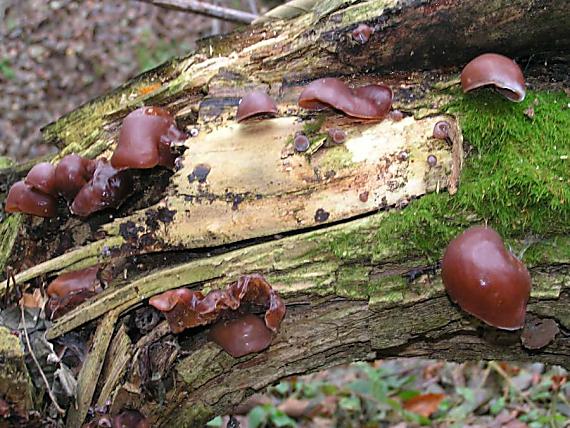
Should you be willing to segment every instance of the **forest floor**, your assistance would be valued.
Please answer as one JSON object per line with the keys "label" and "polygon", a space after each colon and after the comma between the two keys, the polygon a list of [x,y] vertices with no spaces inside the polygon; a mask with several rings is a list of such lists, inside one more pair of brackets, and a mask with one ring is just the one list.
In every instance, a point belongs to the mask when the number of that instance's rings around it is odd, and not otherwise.
{"label": "forest floor", "polygon": [[[26,160],[56,150],[42,143],[40,128],[89,100],[114,88],[130,78],[175,56],[189,52],[198,38],[232,29],[231,25],[204,17],[165,10],[132,0],[119,2],[88,0],[80,2],[68,0],[4,0],[0,6],[0,155],[17,160]],[[208,425],[214,427],[236,426],[235,420],[244,428],[270,427],[375,427],[382,426],[402,428],[415,426],[525,428],[570,426],[570,385],[567,372],[560,368],[534,364],[517,365],[501,362],[459,364],[428,360],[401,359],[340,367],[303,377],[286,380],[253,397],[237,409],[235,419],[229,424],[229,417],[215,419]],[[245,9],[252,1],[226,2]]]}

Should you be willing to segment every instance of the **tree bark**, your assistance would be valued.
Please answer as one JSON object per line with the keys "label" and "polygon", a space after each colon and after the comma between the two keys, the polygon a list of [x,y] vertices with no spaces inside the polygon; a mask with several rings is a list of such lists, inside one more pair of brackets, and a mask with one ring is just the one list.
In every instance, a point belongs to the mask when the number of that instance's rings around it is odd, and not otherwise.
{"label": "tree bark", "polygon": [[[496,51],[533,62],[538,58],[568,64],[570,48],[569,9],[558,1],[337,1],[316,2],[312,12],[287,21],[270,21],[221,38],[204,40],[196,52],[137,77],[112,93],[85,105],[43,129],[45,139],[61,148],[56,159],[73,152],[92,157],[111,155],[122,118],[139,105],[161,105],[176,113],[177,124],[199,133],[188,140],[180,169],[171,176],[163,171],[144,172],[134,195],[117,213],[96,214],[83,222],[64,213],[54,221],[25,220],[23,216],[11,216],[1,224],[0,261],[17,270],[17,283],[39,284],[57,273],[101,263],[112,280],[104,292],[59,319],[46,333],[50,340],[86,325],[98,325],[93,337],[94,348],[80,373],[78,407],[72,411],[67,424],[74,427],[84,419],[89,405],[112,399],[114,410],[127,406],[141,409],[157,426],[200,426],[217,414],[227,413],[248,395],[284,377],[309,372],[347,362],[399,356],[417,356],[433,358],[538,360],[569,367],[570,235],[550,235],[532,248],[536,256],[530,267],[534,284],[528,317],[554,318],[563,331],[546,348],[531,352],[520,345],[520,332],[503,332],[485,326],[450,303],[443,290],[436,261],[406,250],[402,242],[377,242],[376,231],[417,198],[428,193],[457,190],[464,154],[461,122],[443,111],[457,82],[456,68],[481,52]],[[234,359],[206,340],[206,330],[192,331],[173,338],[164,322],[134,343],[125,332],[128,318],[154,294],[183,286],[198,289],[220,288],[244,273],[262,272],[286,300],[288,314],[268,351]],[[360,123],[335,114],[309,114],[299,111],[295,101],[306,81],[330,75],[348,76],[352,85],[383,81],[395,90],[395,107],[408,114],[401,122]],[[278,99],[280,118],[238,126],[233,120],[239,97],[254,88],[267,90]],[[302,129],[312,137],[308,156],[294,154],[291,135]],[[348,141],[339,147],[325,144],[325,130],[334,125],[348,130]],[[449,144],[431,139],[433,125],[444,118],[453,125]],[[375,33],[364,46],[351,38],[351,32],[360,21],[374,27]],[[191,180],[192,172],[199,163],[211,166],[206,184]],[[11,181],[23,170],[14,166],[0,172]],[[437,155],[437,168],[424,161],[429,154]],[[527,244],[521,239],[510,243],[518,251]],[[412,156],[413,162],[401,159],[402,152]],[[144,372],[152,360],[153,374]]]}

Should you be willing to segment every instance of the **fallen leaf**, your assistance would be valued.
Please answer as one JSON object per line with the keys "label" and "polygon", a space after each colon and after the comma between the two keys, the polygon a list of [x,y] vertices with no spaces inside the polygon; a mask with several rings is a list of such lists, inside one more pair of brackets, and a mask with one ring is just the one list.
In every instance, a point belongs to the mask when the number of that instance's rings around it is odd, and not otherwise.
{"label": "fallen leaf", "polygon": [[46,299],[42,297],[41,293],[39,289],[35,289],[32,293],[23,293],[19,303],[24,305],[24,307],[31,308],[40,308],[44,306]]}
{"label": "fallen leaf", "polygon": [[403,404],[405,409],[409,411],[420,415],[426,417],[428,417],[435,412],[438,408],[440,403],[446,396],[445,394],[422,394],[424,395],[419,395],[403,402]]}
{"label": "fallen leaf", "polygon": [[306,415],[308,409],[311,401],[304,399],[298,399],[290,397],[281,403],[277,408],[287,415],[293,418],[299,418]]}
{"label": "fallen leaf", "polygon": [[552,388],[554,391],[558,391],[566,382],[567,380],[567,376],[565,375],[553,375],[551,379],[552,383]]}

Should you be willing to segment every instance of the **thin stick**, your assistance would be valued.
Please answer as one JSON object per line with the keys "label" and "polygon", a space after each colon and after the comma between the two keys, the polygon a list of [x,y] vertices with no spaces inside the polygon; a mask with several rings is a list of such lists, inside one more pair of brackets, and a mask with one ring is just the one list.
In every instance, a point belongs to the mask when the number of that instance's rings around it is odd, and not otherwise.
{"label": "thin stick", "polygon": [[224,7],[196,0],[138,0],[157,6],[179,11],[199,14],[211,17],[233,22],[250,24],[253,21],[258,18],[258,15],[234,9]]}
{"label": "thin stick", "polygon": [[536,409],[536,405],[521,391],[515,386],[512,380],[508,374],[502,369],[496,361],[488,361],[488,367],[495,371],[508,383],[509,387],[513,389],[517,395],[521,397],[524,401],[532,407]]}
{"label": "thin stick", "polygon": [[26,341],[30,354],[36,366],[37,367],[44,382],[49,396],[56,409],[58,413],[62,414],[62,415],[66,413],[65,410],[60,407],[52,391],[48,381],[33,351],[28,334],[26,326],[24,307],[23,303],[20,305],[22,322]]}

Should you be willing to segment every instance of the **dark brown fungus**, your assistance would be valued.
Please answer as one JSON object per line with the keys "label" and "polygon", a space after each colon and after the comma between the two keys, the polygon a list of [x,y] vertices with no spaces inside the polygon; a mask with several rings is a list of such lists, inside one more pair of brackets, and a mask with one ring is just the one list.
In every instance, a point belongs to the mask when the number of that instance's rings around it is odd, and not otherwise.
{"label": "dark brown fungus", "polygon": [[487,86],[492,86],[509,100],[516,102],[520,102],[524,100],[525,96],[525,81],[524,76],[519,66],[511,59],[503,55],[490,53],[478,56],[466,65],[461,74],[461,84],[464,92]]}
{"label": "dark brown fungus", "polygon": [[365,191],[359,194],[359,200],[362,202],[367,202],[369,197],[369,192],[367,191]]}
{"label": "dark brown fungus", "polygon": [[109,207],[118,207],[128,196],[132,189],[132,180],[129,171],[125,170],[116,170],[106,159],[102,158],[97,160],[97,165],[92,178],[79,192],[76,196],[70,208],[73,214],[85,217],[93,213]]}
{"label": "dark brown fungus", "polygon": [[53,164],[46,162],[42,162],[35,165],[28,173],[24,181],[28,185],[38,191],[54,196],[58,196],[55,179],[55,167]]}
{"label": "dark brown fungus", "polygon": [[84,269],[65,273],[58,276],[55,280],[51,282],[47,288],[47,293],[50,298],[47,303],[46,308],[47,315],[49,319],[55,319],[68,312],[90,298],[102,291],[101,283],[98,277],[99,270],[99,266],[95,266]]}
{"label": "dark brown fungus", "polygon": [[150,428],[150,423],[143,414],[136,410],[125,410],[113,417],[112,422],[112,428]]}
{"label": "dark brown fungus", "polygon": [[539,349],[544,347],[553,341],[555,337],[560,331],[556,321],[549,319],[534,319],[526,322],[521,336],[521,340],[524,347],[528,349]]}
{"label": "dark brown fungus", "polygon": [[506,249],[500,236],[493,229],[481,226],[476,226],[468,229],[451,241],[446,250],[442,263],[442,276],[445,287],[452,301],[458,304],[462,309],[494,327],[507,330],[514,330],[522,328],[524,323],[527,303],[530,295],[531,285],[531,277],[524,264]]}
{"label": "dark brown fungus", "polygon": [[450,137],[449,136],[449,126],[450,126],[449,122],[445,121],[438,121],[434,126],[433,133],[433,137],[436,139],[445,140]]}
{"label": "dark brown fungus", "polygon": [[330,215],[330,213],[325,210],[321,208],[320,208],[316,210],[314,218],[316,222],[323,222],[329,219]]}
{"label": "dark brown fungus", "polygon": [[264,91],[254,91],[247,94],[241,99],[237,109],[236,120],[240,122],[258,115],[271,115],[273,116],[277,114],[278,110],[276,105],[272,98],[267,95]]}
{"label": "dark brown fungus", "polygon": [[397,122],[401,121],[404,117],[404,114],[399,110],[391,110],[389,114],[390,119],[391,119],[396,122]]}
{"label": "dark brown fungus", "polygon": [[408,152],[404,150],[398,153],[397,158],[398,160],[403,162],[408,160],[409,156]]}
{"label": "dark brown fungus", "polygon": [[111,159],[111,164],[116,168],[128,168],[143,169],[152,168],[159,165],[174,169],[176,155],[171,149],[172,143],[179,143],[185,140],[186,135],[177,128],[173,117],[167,110],[157,107],[144,107],[135,110],[127,115],[123,121],[119,135],[119,141]]}
{"label": "dark brown fungus", "polygon": [[188,177],[189,182],[193,183],[191,182],[197,181],[200,183],[205,183],[208,176],[211,170],[211,168],[208,164],[200,163],[202,164],[198,164],[194,167],[192,172]]}
{"label": "dark brown fungus", "polygon": [[352,35],[353,39],[360,43],[361,44],[366,44],[369,39],[374,32],[374,29],[369,26],[365,24],[361,23],[353,30]]}
{"label": "dark brown fungus", "polygon": [[70,154],[61,159],[55,168],[55,185],[59,194],[69,201],[72,201],[84,185],[92,178],[96,165],[95,161],[82,157],[76,154]]}
{"label": "dark brown fungus", "polygon": [[390,88],[384,85],[369,85],[351,90],[344,82],[339,79],[333,78],[325,78],[312,81],[302,92],[299,98],[299,106],[306,109],[315,110],[321,110],[327,107],[331,107],[341,111],[350,116],[365,119],[380,119],[385,117],[389,113],[391,106],[393,93]]}
{"label": "dark brown fungus", "polygon": [[217,322],[212,328],[209,333],[209,339],[224,349],[227,353],[236,358],[252,353],[259,352],[267,348],[271,344],[272,336],[272,332],[259,317],[252,314],[244,314],[235,319],[222,321]]}
{"label": "dark brown fungus", "polygon": [[310,141],[304,134],[300,133],[295,136],[294,141],[294,147],[297,152],[304,152],[308,150],[310,146]]}
{"label": "dark brown fungus", "polygon": [[185,288],[167,291],[150,299],[148,303],[165,314],[171,330],[175,333],[179,333],[188,328],[209,324],[217,320],[223,312],[236,310],[243,305],[261,306],[266,308],[265,318],[266,326],[273,331],[277,330],[285,314],[285,305],[278,295],[261,275],[254,274],[240,277],[237,282],[229,285],[226,290],[213,290],[205,296],[200,292],[191,291]]}
{"label": "dark brown fungus", "polygon": [[430,167],[433,167],[437,165],[437,158],[435,155],[429,154],[427,158],[427,162]]}
{"label": "dark brown fungus", "polygon": [[346,140],[346,132],[339,128],[329,128],[327,132],[329,141],[335,144],[341,144],[345,142]]}
{"label": "dark brown fungus", "polygon": [[5,207],[5,212],[20,212],[42,217],[55,217],[57,214],[57,200],[52,196],[41,192],[34,189],[22,181],[18,181],[12,185],[7,195]]}

